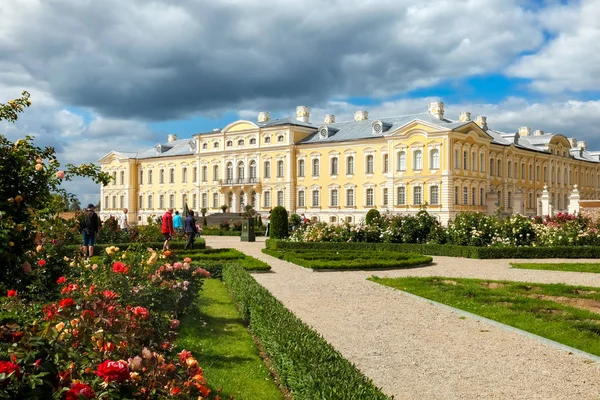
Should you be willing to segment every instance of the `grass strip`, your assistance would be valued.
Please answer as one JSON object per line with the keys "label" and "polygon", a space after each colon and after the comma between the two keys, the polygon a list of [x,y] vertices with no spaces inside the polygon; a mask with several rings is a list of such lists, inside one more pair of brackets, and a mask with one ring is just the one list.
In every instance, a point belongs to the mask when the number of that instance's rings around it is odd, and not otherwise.
{"label": "grass strip", "polygon": [[283,397],[268,369],[260,357],[257,349],[224,284],[217,279],[209,279],[204,282],[203,288],[195,305],[182,320],[180,334],[176,342],[177,348],[192,351],[204,371],[205,375],[213,390],[224,388],[220,398],[227,399],[231,396],[238,400],[251,399],[279,400]]}
{"label": "grass strip", "polygon": [[435,277],[419,278],[415,277],[399,278],[385,278],[373,277],[369,280],[467,311],[535,334],[595,355],[600,356],[600,288],[573,286],[562,284],[541,284],[517,282]]}
{"label": "grass strip", "polygon": [[600,273],[600,263],[510,263],[513,268],[523,269],[546,270],[560,271],[577,272]]}
{"label": "grass strip", "polygon": [[295,400],[335,399],[354,400],[378,400],[389,399],[366,377],[318,334],[301,321],[266,289],[258,283],[249,273],[239,266],[224,268],[223,275],[224,281],[239,307],[244,318],[248,321],[252,331],[258,337],[282,384],[288,389]]}
{"label": "grass strip", "polygon": [[312,250],[308,251],[291,251],[293,250],[282,251],[267,249],[262,249],[262,252],[277,258],[294,263],[301,266],[315,270],[327,270],[334,269],[338,270],[355,269],[365,270],[372,269],[387,269],[408,268],[417,266],[426,265],[432,262],[432,257],[413,253],[366,251],[354,251],[350,250],[330,251],[323,250],[319,251]]}

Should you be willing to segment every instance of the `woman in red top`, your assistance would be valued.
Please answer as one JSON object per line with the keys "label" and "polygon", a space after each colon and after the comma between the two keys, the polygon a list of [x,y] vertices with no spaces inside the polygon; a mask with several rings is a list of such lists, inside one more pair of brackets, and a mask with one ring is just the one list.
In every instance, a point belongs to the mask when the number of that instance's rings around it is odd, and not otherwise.
{"label": "woman in red top", "polygon": [[169,250],[170,246],[170,241],[174,233],[173,222],[173,216],[172,218],[173,209],[169,208],[163,216],[162,219],[162,224],[161,231],[165,240],[163,246],[163,250]]}

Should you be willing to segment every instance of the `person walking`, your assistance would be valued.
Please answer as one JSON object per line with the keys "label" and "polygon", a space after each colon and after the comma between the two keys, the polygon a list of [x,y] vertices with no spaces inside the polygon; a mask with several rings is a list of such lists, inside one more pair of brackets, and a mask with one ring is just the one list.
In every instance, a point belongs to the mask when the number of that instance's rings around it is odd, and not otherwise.
{"label": "person walking", "polygon": [[165,213],[162,218],[161,232],[165,241],[163,245],[163,250],[170,250],[170,241],[174,233],[173,222],[173,215],[172,217],[173,209],[169,207]]}
{"label": "person walking", "polygon": [[82,235],[83,240],[82,243],[82,250],[85,258],[88,259],[93,256],[94,252],[94,246],[97,234],[98,234],[100,225],[98,216],[95,212],[94,205],[92,204],[88,204],[83,220],[80,226],[80,232]]}
{"label": "person walking", "polygon": [[174,229],[177,233],[181,233],[183,230],[183,222],[182,217],[179,213],[179,211],[175,211],[175,215],[173,217],[173,225]]}
{"label": "person walking", "polygon": [[267,224],[265,233],[265,237],[269,237],[270,229],[270,223],[271,211],[270,209],[269,213],[266,218]]}
{"label": "person walking", "polygon": [[123,214],[120,216],[119,221],[119,225],[120,229],[126,232],[127,232],[129,228],[128,217],[127,212],[128,214],[128,209],[126,208],[123,209]]}
{"label": "person walking", "polygon": [[184,233],[188,236],[188,240],[185,246],[184,245],[184,250],[187,250],[188,248],[193,249],[194,247],[194,240],[196,235],[198,231],[194,217],[194,212],[190,210],[188,215],[184,221]]}

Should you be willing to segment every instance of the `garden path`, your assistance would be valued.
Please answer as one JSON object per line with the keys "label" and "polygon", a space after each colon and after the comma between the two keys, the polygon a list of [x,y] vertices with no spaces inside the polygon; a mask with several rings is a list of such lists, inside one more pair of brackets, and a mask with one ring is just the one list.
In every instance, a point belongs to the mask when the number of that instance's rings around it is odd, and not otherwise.
{"label": "garden path", "polygon": [[[477,399],[600,399],[600,366],[590,360],[542,343],[529,337],[469,318],[462,318],[452,310],[419,300],[392,289],[366,280],[373,271],[314,272],[263,254],[264,238],[258,238],[256,243],[240,242],[238,237],[204,237],[210,247],[232,247],[266,262],[272,266],[272,273],[253,274],[255,278],[303,321],[310,325],[386,393],[398,399]],[[600,276],[584,273],[509,269],[509,260],[476,260],[446,257],[434,257],[435,265],[409,270],[376,271],[377,276],[438,276],[517,280],[536,282],[556,282],[600,286]]]}

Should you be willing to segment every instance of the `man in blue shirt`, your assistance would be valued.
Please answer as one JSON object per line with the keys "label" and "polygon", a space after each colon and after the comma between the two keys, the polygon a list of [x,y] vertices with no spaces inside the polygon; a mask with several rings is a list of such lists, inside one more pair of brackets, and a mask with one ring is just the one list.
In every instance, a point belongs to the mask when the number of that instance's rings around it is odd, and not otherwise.
{"label": "man in blue shirt", "polygon": [[173,218],[173,226],[174,230],[178,233],[181,233],[183,229],[183,221],[181,216],[177,210]]}

